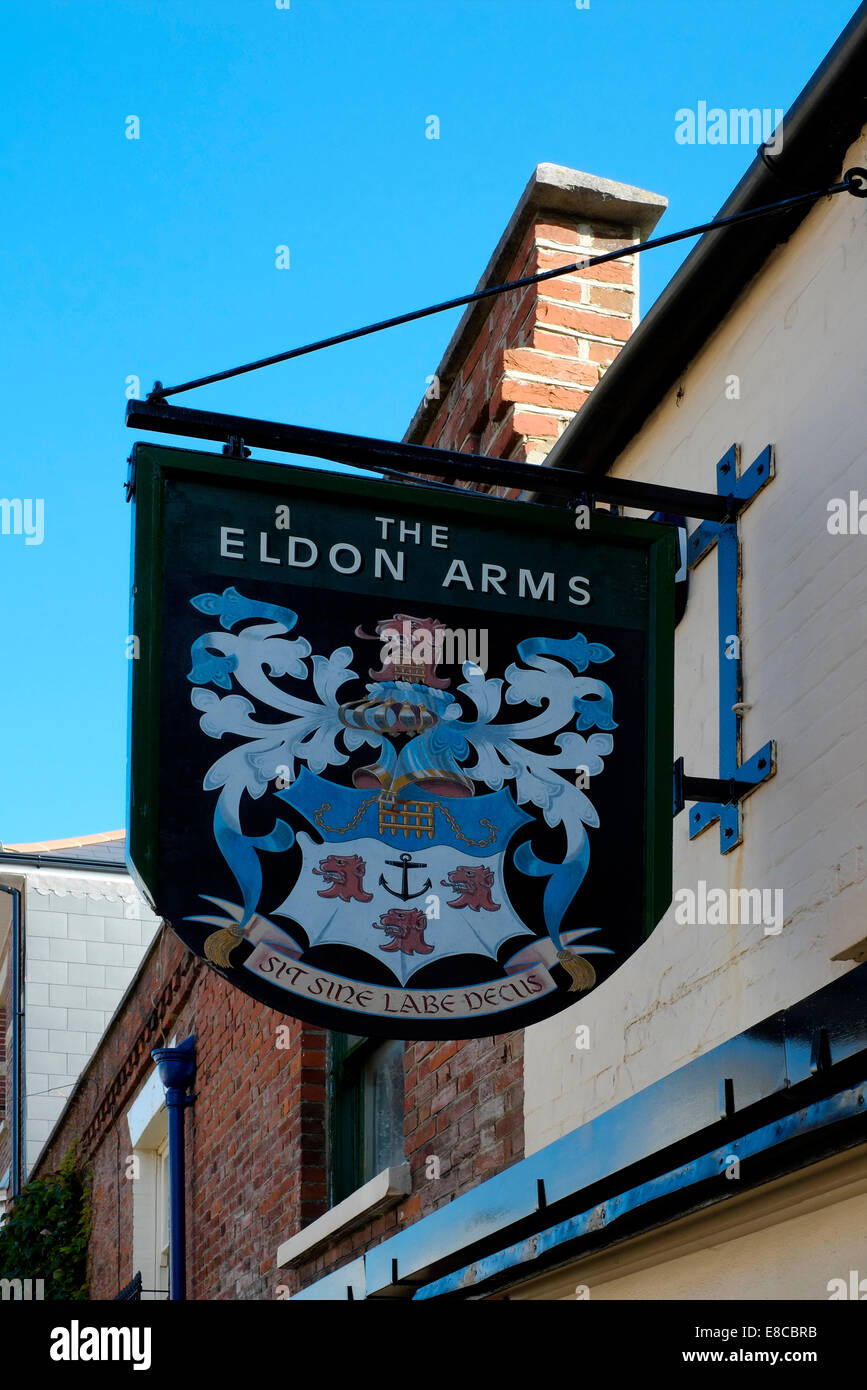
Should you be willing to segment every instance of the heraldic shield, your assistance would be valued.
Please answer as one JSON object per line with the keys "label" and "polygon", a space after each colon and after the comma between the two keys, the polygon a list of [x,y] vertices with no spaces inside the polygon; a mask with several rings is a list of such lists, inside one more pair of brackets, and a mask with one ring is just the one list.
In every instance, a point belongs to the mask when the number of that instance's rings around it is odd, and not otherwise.
{"label": "heraldic shield", "polygon": [[[587,870],[590,850],[585,827],[597,819],[586,793],[555,770],[580,764],[599,770],[612,745],[612,694],[607,684],[581,674],[590,662],[610,659],[611,650],[576,633],[569,640],[532,638],[517,645],[526,667],[506,671],[506,703],[545,706],[541,715],[517,723],[495,724],[505,681],[488,678],[477,662],[465,661],[459,702],[438,672],[446,626],[438,619],[398,613],[374,624],[385,657],[361,699],[340,703],[336,691],[350,678],[351,648],[312,659],[318,707],[274,689],[271,702],[294,718],[218,760],[205,777],[205,788],[222,785],[213,825],[216,839],[243,892],[242,905],[201,893],[226,914],[199,913],[185,920],[219,928],[204,941],[204,953],[218,968],[244,971],[285,994],[290,1009],[325,1004],[355,1016],[354,1028],[405,1027],[408,1016],[449,1036],[502,1030],[522,1005],[591,988],[597,978],[589,956],[613,954],[610,947],[585,941],[598,927],[562,928],[562,919]],[[236,680],[261,698],[274,672],[305,671],[311,648],[305,639],[283,640],[298,619],[295,612],[250,600],[232,589],[194,597],[193,607],[220,614],[225,630],[252,616],[274,619],[231,636],[214,631],[192,644],[194,699],[205,734],[254,732],[247,701],[218,696],[206,686]],[[281,783],[276,797],[295,814],[261,838],[240,831],[241,793],[263,775]],[[288,893],[264,914],[259,854],[292,850],[295,867]],[[338,744],[352,750],[368,745],[376,760],[353,769],[350,786],[322,774],[347,760]],[[545,862],[533,850],[540,830],[562,827],[561,859]],[[530,751],[522,740],[555,734],[554,752]],[[568,726],[601,726],[607,731],[584,736]],[[537,834],[513,847],[516,834],[530,826]],[[518,802],[542,806],[543,824]],[[467,701],[476,708],[476,720],[462,719]]]}
{"label": "heraldic shield", "polygon": [[323,838],[320,844],[302,832],[296,837],[303,853],[303,867],[291,892],[275,914],[303,923],[311,946],[332,942],[384,957],[398,984],[405,985],[420,968],[449,956],[484,955],[496,960],[501,945],[528,932],[508,900],[502,865],[512,833],[531,818],[521,812],[507,792],[449,802],[429,795],[383,801],[378,795],[334,787],[305,769],[294,787],[280,794],[306,817]]}

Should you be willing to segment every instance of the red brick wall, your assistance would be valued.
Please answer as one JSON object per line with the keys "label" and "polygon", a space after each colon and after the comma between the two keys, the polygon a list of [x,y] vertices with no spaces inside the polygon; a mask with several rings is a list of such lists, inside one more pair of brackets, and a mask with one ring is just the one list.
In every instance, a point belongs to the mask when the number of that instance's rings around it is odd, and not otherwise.
{"label": "red brick wall", "polygon": [[[488,316],[458,369],[450,366],[451,381],[438,406],[428,414],[421,442],[428,445],[540,463],[633,331],[635,311],[634,257],[545,281],[492,299]],[[581,223],[562,214],[539,211],[529,226],[520,248],[503,279],[512,280],[571,263],[583,257],[624,247],[633,241],[632,232],[608,223]]]}
{"label": "red brick wall", "polygon": [[[406,1154],[423,1195],[421,1204],[426,1210],[435,1207],[520,1157],[523,1153],[522,1092],[523,1032],[456,1042],[409,1044],[407,1051],[407,1090],[405,1110]],[[437,1157],[440,1176],[436,1180],[425,1178],[425,1162],[429,1156]]]}
{"label": "red brick wall", "polygon": [[192,1298],[274,1298],[278,1280],[274,1273],[276,1249],[289,1232],[311,1222],[325,1210],[325,1032],[279,1015],[228,985],[216,972],[201,968],[196,991],[184,1012],[184,1032],[196,1030],[198,1063],[192,1145],[192,1216],[189,1248]]}

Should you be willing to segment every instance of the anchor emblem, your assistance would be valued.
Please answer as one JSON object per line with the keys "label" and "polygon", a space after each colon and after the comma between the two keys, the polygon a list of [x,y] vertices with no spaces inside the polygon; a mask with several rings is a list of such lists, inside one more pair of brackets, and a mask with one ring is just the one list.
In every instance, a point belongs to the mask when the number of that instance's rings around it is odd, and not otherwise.
{"label": "anchor emblem", "polygon": [[431,879],[427,879],[423,887],[416,892],[409,892],[409,871],[415,869],[423,869],[427,867],[427,863],[414,863],[410,853],[404,851],[396,861],[385,861],[387,865],[402,868],[401,886],[399,890],[391,887],[386,880],[384,874],[380,875],[379,884],[388,892],[406,902],[427,892],[431,887]]}

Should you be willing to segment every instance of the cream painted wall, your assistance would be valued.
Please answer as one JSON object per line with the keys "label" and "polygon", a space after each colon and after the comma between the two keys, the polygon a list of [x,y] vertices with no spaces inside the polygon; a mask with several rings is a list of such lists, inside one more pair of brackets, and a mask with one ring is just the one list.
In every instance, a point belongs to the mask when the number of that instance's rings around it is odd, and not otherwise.
{"label": "cream painted wall", "polygon": [[[777,476],[742,516],[744,698],[751,706],[743,723],[745,757],[774,737],[778,746],[778,775],[744,805],[744,845],[721,856],[717,825],[690,844],[685,813],[674,821],[674,890],[697,886],[783,889],[785,922],[780,935],[766,935],[761,926],[682,926],[670,909],[652,936],[612,979],[562,1014],[525,1031],[525,1130],[528,1155],[690,1060],[852,969],[830,958],[865,935],[867,903],[867,535],[831,536],[827,529],[827,501],[856,489],[867,499],[867,203],[844,194],[817,204],[788,244],[778,249],[683,377],[680,402],[676,385],[617,462],[616,475],[715,491],[715,464],[733,442],[741,443],[743,468],[770,442],[776,446]],[[689,607],[677,632],[675,746],[693,775],[717,775],[716,551],[692,572]],[[864,131],[841,167],[867,162]],[[590,1048],[575,1050],[575,1027],[590,1027]],[[738,376],[741,399],[726,399],[726,380]]]}

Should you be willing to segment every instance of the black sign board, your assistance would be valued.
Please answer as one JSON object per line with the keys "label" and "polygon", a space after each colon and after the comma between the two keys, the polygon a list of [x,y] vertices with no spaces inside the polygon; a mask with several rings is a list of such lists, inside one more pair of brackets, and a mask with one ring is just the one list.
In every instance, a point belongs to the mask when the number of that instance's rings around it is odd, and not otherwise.
{"label": "black sign board", "polygon": [[605,980],[647,937],[671,899],[674,532],[667,526],[351,476],[139,443],[135,448],[134,637],[129,844],[131,867],[155,908],[189,946],[245,992],[286,1013],[353,1034],[456,1039],[501,1032],[550,1016]]}

